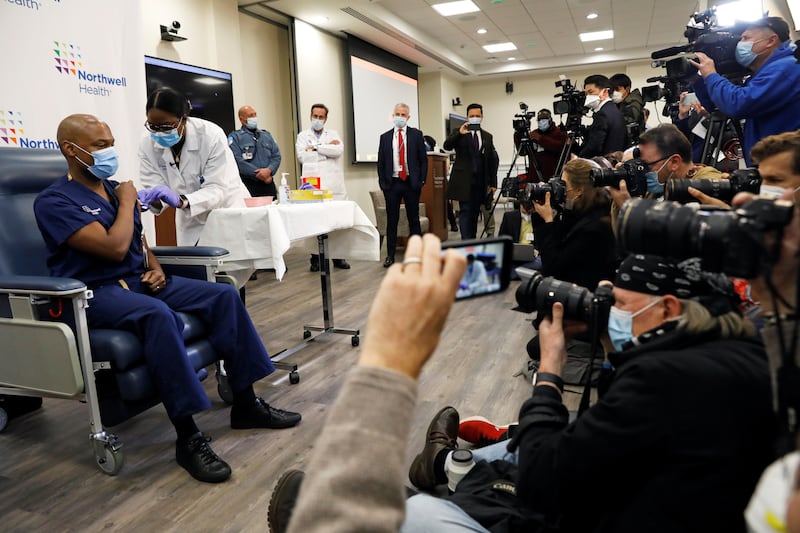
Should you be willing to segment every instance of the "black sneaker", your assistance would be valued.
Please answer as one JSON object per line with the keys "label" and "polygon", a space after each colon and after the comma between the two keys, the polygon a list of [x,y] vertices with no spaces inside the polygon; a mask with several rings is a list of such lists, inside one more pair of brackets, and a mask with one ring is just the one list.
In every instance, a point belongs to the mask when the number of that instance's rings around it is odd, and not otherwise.
{"label": "black sneaker", "polygon": [[341,269],[346,270],[351,268],[351,265],[344,259],[333,259],[333,267]]}
{"label": "black sneaker", "polygon": [[228,480],[231,475],[231,467],[213,451],[209,444],[212,438],[205,436],[202,432],[197,432],[185,443],[176,442],[176,462],[189,472],[191,476],[200,481],[211,483],[219,483]]}
{"label": "black sneaker", "polygon": [[256,398],[255,403],[251,406],[245,407],[234,404],[231,410],[231,427],[234,429],[244,429],[263,428],[280,429],[292,427],[298,424],[302,418],[300,414],[280,409],[273,408],[261,398]]}
{"label": "black sneaker", "polygon": [[269,502],[268,511],[268,524],[270,533],[283,533],[287,530],[292,513],[295,506],[302,482],[304,478],[304,473],[299,470],[287,470],[279,479],[274,488]]}

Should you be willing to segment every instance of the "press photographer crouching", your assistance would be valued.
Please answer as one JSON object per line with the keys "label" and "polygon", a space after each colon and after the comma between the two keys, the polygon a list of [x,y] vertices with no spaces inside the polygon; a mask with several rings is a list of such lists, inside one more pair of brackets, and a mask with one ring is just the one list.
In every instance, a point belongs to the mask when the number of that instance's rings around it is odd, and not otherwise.
{"label": "press photographer crouching", "polygon": [[[732,289],[722,278],[699,271],[695,260],[676,264],[651,255],[630,255],[620,266],[613,287],[614,302],[608,321],[608,332],[615,350],[606,357],[614,369],[608,388],[593,406],[572,423],[562,401],[566,332],[580,329],[565,310],[575,308],[570,302],[552,304],[551,316],[541,321],[541,363],[531,398],[520,408],[518,433],[510,442],[502,442],[473,451],[476,466],[463,478],[448,501],[421,494],[408,499],[404,531],[490,531],[502,525],[506,531],[610,532],[745,531],[743,511],[761,470],[770,462],[775,429],[769,377],[762,345],[753,339],[753,326],[739,315]],[[451,409],[432,422],[426,445],[411,467],[410,478],[438,483],[446,479],[445,465],[456,436],[446,434],[459,416]],[[493,476],[516,494],[516,500],[490,499],[473,483],[476,478]]]}

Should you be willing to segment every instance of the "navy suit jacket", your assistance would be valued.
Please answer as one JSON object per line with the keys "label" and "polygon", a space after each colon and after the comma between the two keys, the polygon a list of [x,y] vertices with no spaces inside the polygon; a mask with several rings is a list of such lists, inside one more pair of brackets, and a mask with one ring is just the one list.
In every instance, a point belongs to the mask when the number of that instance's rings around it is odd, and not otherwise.
{"label": "navy suit jacket", "polygon": [[[406,136],[404,140],[406,147],[406,157],[408,165],[407,171],[408,175],[407,181],[413,190],[420,191],[425,183],[427,176],[427,155],[422,131],[408,126],[406,130]],[[392,144],[395,127],[380,135],[378,154],[377,167],[380,188],[385,191],[391,188],[393,177],[393,151]]]}

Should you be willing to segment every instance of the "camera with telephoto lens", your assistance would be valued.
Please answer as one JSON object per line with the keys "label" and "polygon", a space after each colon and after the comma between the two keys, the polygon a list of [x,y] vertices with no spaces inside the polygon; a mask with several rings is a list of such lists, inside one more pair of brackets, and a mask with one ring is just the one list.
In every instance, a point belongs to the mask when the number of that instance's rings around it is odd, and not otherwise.
{"label": "camera with telephoto lens", "polygon": [[609,186],[619,189],[619,183],[624,180],[628,191],[632,197],[643,196],[647,191],[647,185],[646,174],[649,170],[647,165],[642,159],[632,159],[622,163],[619,169],[591,169],[590,174],[594,187],[602,187]]}
{"label": "camera with telephoto lens", "polygon": [[726,203],[730,204],[734,196],[739,192],[759,193],[762,181],[758,170],[754,168],[738,169],[731,172],[728,179],[671,179],[667,181],[665,188],[665,199],[685,204],[699,201],[689,193],[688,188],[692,187],[714,198],[720,199]]}
{"label": "camera with telephoto lens", "polygon": [[606,324],[608,320],[609,310],[614,303],[614,299],[611,286],[606,285],[598,287],[594,293],[586,288],[550,277],[544,277],[541,273],[534,271],[533,276],[521,283],[516,291],[517,310],[528,313],[537,311],[536,327],[545,316],[551,315],[553,303],[560,302],[564,308],[564,320],[574,320],[589,324]]}
{"label": "camera with telephoto lens", "polygon": [[519,105],[521,112],[514,115],[512,122],[512,124],[514,131],[520,134],[520,139],[525,140],[529,138],[529,133],[531,130],[531,119],[536,116],[536,111],[528,111],[529,107],[525,102],[519,102]]}
{"label": "camera with telephoto lens", "polygon": [[552,208],[561,209],[566,201],[566,185],[563,179],[558,178],[554,178],[545,183],[531,183],[526,186],[526,197],[519,199],[522,201],[528,200],[544,205],[546,198],[546,194],[550,192],[550,204]]}
{"label": "camera with telephoto lens", "polygon": [[752,278],[760,274],[762,265],[769,259],[765,245],[764,233],[783,228],[791,221],[793,214],[793,204],[787,201],[756,198],[740,208],[733,210],[695,204],[684,205],[667,201],[659,202],[638,198],[626,202],[617,219],[617,237],[620,248],[630,253],[653,254],[676,260],[698,257],[702,260],[703,270],[709,272],[721,272],[733,277]]}

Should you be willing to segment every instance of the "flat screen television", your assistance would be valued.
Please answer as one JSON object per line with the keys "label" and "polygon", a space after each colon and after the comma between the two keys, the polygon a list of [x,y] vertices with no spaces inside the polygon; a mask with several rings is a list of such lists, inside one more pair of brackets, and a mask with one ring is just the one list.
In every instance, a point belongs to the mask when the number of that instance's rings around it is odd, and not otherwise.
{"label": "flat screen television", "polygon": [[456,114],[450,113],[445,125],[446,131],[448,135],[459,129],[461,125],[467,122],[467,117]]}
{"label": "flat screen television", "polygon": [[185,94],[190,101],[192,108],[190,115],[213,122],[220,126],[226,134],[237,128],[233,101],[232,78],[230,73],[153,57],[145,56],[145,67],[147,95],[160,87],[169,87]]}

